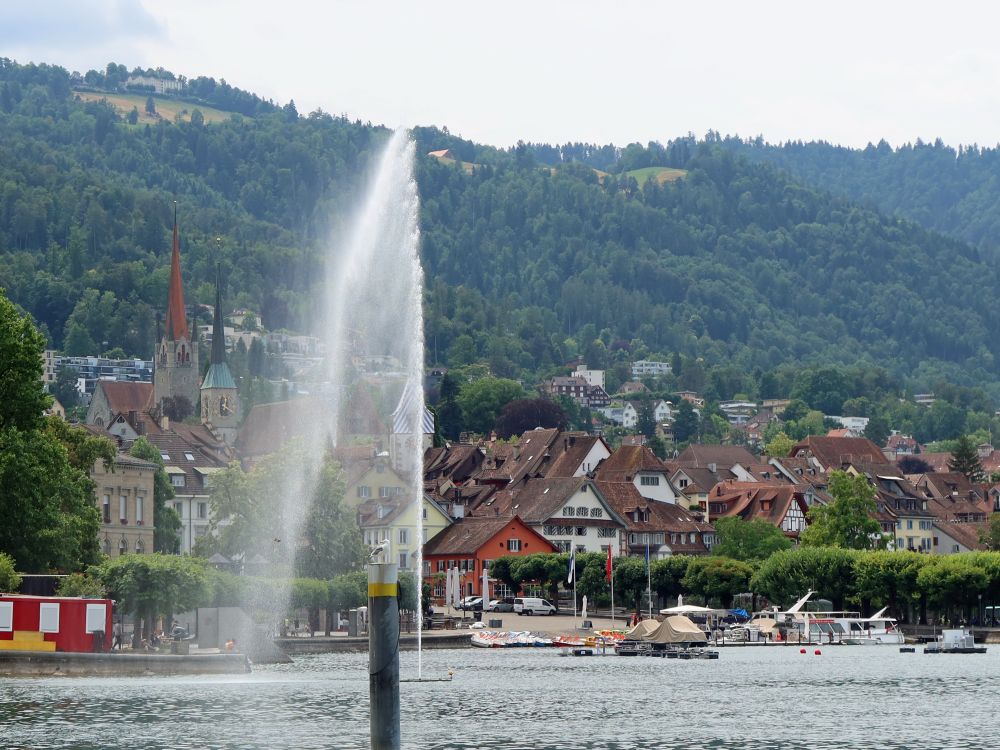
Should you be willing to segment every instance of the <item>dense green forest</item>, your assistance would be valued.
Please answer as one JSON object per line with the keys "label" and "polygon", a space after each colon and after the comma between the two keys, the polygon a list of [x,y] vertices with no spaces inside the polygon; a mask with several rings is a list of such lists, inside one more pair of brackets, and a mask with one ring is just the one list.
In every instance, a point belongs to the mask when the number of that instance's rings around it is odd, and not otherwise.
{"label": "dense green forest", "polygon": [[778,145],[770,144],[759,138],[750,140],[727,138],[720,141],[725,148],[749,158],[778,166],[794,178],[888,213],[908,218],[924,227],[968,243],[979,249],[984,260],[995,261],[1000,257],[1000,182],[997,177],[1000,166],[1000,151],[997,147],[961,146],[956,149],[941,142],[907,144],[894,148],[884,141],[859,149],[846,148],[823,142],[790,142]]}
{"label": "dense green forest", "polygon": [[[660,146],[522,145],[506,150],[477,145],[436,128],[416,128],[424,264],[427,272],[426,325],[428,363],[455,367],[483,363],[496,375],[535,382],[580,355],[593,367],[621,368],[630,357],[662,356],[682,365],[692,384],[715,385],[719,399],[741,392],[769,396],[794,379],[794,368],[832,365],[883,374],[895,384],[892,393],[933,388],[943,380],[1000,393],[998,311],[977,301],[998,289],[997,271],[971,245],[918,225],[949,231],[948,226],[913,215],[913,222],[846,197],[851,191],[781,163],[777,169],[751,154],[754,145],[687,137]],[[189,301],[210,303],[213,263],[221,260],[231,305],[257,311],[264,326],[309,332],[319,273],[332,241],[348,220],[373,158],[387,136],[386,129],[316,111],[305,115],[208,78],[191,79],[191,120],[134,125],[110,104],[77,98],[73,86],[116,88],[127,71],[117,64],[75,80],[62,68],[0,60],[0,286],[35,319],[53,347],[80,354],[118,347],[130,354],[149,356],[166,296],[170,225],[175,199],[181,216],[185,275]],[[209,124],[195,113],[199,102],[234,113],[226,122]],[[992,151],[963,151],[963,159],[982,160],[970,173],[986,173]],[[652,167],[682,169],[683,178],[660,182]],[[458,162],[426,157],[434,149],[449,149]]]}

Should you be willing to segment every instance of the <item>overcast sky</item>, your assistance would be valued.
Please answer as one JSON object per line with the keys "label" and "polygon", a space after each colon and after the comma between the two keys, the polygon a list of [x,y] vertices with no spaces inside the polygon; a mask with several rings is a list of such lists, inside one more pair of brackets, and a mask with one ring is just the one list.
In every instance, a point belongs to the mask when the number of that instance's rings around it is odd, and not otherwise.
{"label": "overcast sky", "polygon": [[517,141],[625,143],[668,139],[691,132],[760,135],[769,140],[822,139],[853,146],[885,138],[895,145],[917,139],[992,145],[1000,141],[1000,4],[961,2],[715,2],[617,1],[383,2],[376,0],[286,0],[265,3],[231,0],[0,0],[0,54],[24,62],[50,62],[83,72],[112,60],[129,66],[162,67],[187,76],[209,75],[283,103],[293,98],[301,113],[317,109],[392,126],[436,125],[481,142],[505,146]]}

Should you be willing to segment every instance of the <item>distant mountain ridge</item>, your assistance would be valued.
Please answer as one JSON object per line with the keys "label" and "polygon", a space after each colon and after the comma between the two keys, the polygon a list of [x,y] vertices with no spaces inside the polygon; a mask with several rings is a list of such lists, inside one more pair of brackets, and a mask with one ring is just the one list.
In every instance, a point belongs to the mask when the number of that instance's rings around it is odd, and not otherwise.
{"label": "distant mountain ridge", "polygon": [[[611,146],[522,144],[507,151],[472,143],[435,128],[413,128],[418,147],[423,257],[427,272],[426,325],[428,364],[455,366],[483,362],[493,373],[533,381],[580,355],[595,367],[653,354],[683,356],[747,372],[803,363],[882,366],[918,388],[943,377],[959,383],[1000,383],[1000,313],[989,303],[1000,287],[997,271],[971,246],[834,195],[837,184],[814,186],[812,173],[794,179],[792,166],[762,164],[769,151],[713,138],[618,148]],[[39,321],[56,347],[121,346],[129,353],[149,354],[166,295],[167,239],[173,199],[180,201],[185,281],[191,302],[210,302],[213,262],[220,259],[234,306],[257,310],[267,328],[308,329],[331,231],[344,226],[387,130],[357,121],[265,103],[260,112],[219,122],[167,121],[131,126],[112,105],[74,100],[67,71],[60,68],[0,62],[0,285]],[[447,159],[426,156],[430,151],[449,151]]]}

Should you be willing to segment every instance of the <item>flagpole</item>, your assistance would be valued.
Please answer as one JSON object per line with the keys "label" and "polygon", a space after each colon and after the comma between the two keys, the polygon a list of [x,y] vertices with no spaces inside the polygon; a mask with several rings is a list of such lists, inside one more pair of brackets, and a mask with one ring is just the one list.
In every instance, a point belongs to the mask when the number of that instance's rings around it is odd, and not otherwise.
{"label": "flagpole", "polygon": [[651,569],[649,553],[649,544],[647,538],[646,551],[647,583],[648,618],[652,619],[651,588]]}
{"label": "flagpole", "polygon": [[573,580],[574,600],[574,617],[575,629],[579,629],[578,615],[577,600],[577,577],[575,573],[575,557],[574,560]]}
{"label": "flagpole", "polygon": [[611,596],[611,609],[612,629],[615,625],[614,600],[613,571],[613,558],[612,547],[609,543],[606,562],[606,578],[610,584]]}

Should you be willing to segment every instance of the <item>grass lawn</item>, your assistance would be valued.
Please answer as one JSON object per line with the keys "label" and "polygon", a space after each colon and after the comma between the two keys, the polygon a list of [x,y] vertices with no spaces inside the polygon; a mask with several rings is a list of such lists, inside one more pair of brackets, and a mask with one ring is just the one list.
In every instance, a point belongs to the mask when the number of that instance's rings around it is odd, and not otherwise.
{"label": "grass lawn", "polygon": [[154,124],[161,119],[172,122],[179,114],[182,121],[189,121],[191,112],[195,109],[200,110],[206,123],[217,123],[230,119],[231,113],[205,106],[168,98],[153,96],[157,115],[150,116],[145,112],[146,94],[110,94],[82,91],[75,91],[74,94],[85,101],[98,101],[105,98],[124,118],[135,106],[139,114],[138,124]]}
{"label": "grass lawn", "polygon": [[626,172],[627,175],[635,178],[639,186],[642,187],[648,179],[654,179],[660,184],[677,180],[683,178],[687,174],[686,170],[661,167],[648,167]]}

